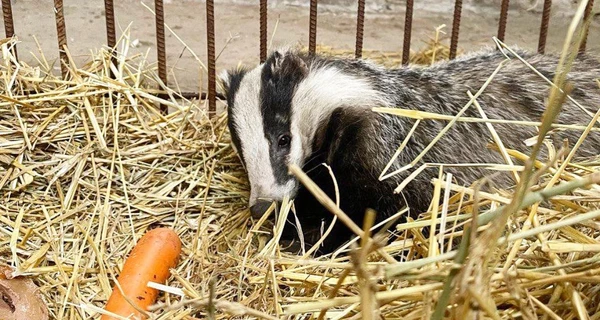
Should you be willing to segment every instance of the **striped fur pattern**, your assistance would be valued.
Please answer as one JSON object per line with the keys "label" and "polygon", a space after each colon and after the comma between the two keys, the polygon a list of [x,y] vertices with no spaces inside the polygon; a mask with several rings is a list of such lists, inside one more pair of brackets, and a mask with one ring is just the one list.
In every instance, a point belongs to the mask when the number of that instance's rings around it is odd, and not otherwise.
{"label": "striped fur pattern", "polygon": [[[321,225],[330,221],[332,216],[287,172],[287,166],[292,163],[301,167],[334,199],[334,187],[327,169],[319,164],[327,163],[335,175],[340,192],[340,207],[360,225],[366,208],[376,209],[379,222],[408,205],[412,217],[428,210],[432,193],[431,179],[438,176],[438,168],[426,169],[398,195],[392,191],[406,178],[410,170],[379,182],[379,176],[397,148],[408,134],[415,120],[397,116],[373,112],[372,107],[398,107],[455,116],[469,100],[467,92],[476,93],[506,56],[496,50],[485,50],[427,67],[403,67],[396,69],[386,69],[368,61],[304,55],[292,50],[273,51],[266,62],[249,71],[245,69],[226,72],[221,77],[227,94],[230,130],[234,146],[247,169],[251,188],[250,205],[256,215],[263,213],[265,200],[281,201],[285,195],[295,198],[296,211],[305,233],[304,238],[310,243],[318,240]],[[550,85],[517,59],[510,59],[477,100],[489,118],[536,121],[541,119],[549,92]],[[420,163],[505,163],[499,153],[486,147],[492,140],[489,130],[484,123],[457,122],[425,156]],[[600,62],[595,57],[581,56],[576,61],[567,79],[575,86],[571,95],[587,112],[567,101],[557,123],[586,125],[600,106],[600,90],[596,81],[600,76]],[[446,125],[446,121],[423,120],[390,170],[394,170],[410,163]],[[506,148],[529,152],[525,140],[536,135],[536,127],[517,125],[493,124]],[[516,51],[548,79],[554,78],[558,57]],[[460,184],[469,184],[493,172],[477,167],[446,167]],[[353,234],[339,223],[322,248],[322,252],[329,252],[347,240]],[[600,149],[600,135],[593,131],[577,153],[580,157],[597,155]],[[582,131],[557,131],[548,138],[559,147],[566,138],[572,147]],[[511,184],[510,175],[494,175],[493,182],[500,186]],[[475,107],[470,107],[463,116],[481,118]],[[289,227],[291,235],[296,230]]]}

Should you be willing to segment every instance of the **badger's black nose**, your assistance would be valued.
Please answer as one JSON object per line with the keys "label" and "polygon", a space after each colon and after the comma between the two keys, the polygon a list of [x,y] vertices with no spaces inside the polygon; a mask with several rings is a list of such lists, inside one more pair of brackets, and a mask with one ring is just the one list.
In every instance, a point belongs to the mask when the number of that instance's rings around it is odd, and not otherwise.
{"label": "badger's black nose", "polygon": [[253,218],[259,218],[263,216],[263,215],[271,205],[272,203],[271,201],[263,200],[257,200],[257,201],[250,209],[251,214]]}

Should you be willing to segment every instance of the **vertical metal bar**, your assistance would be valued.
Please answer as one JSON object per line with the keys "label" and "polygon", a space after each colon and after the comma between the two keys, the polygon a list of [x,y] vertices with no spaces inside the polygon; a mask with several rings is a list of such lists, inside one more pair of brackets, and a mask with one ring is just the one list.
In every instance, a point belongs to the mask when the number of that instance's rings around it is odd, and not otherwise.
{"label": "vertical metal bar", "polygon": [[260,0],[260,61],[261,63],[265,61],[267,56],[267,0]]}
{"label": "vertical metal bar", "polygon": [[[162,0],[155,0],[155,19],[156,29],[157,47],[158,69],[159,77],[166,87],[168,81],[167,73],[166,52],[164,19],[164,9]],[[168,113],[168,106],[160,104],[161,113],[166,114]]]}
{"label": "vertical metal bar", "polygon": [[105,0],[105,16],[106,24],[107,40],[107,44],[109,48],[114,48],[116,44],[116,33],[115,22],[114,7],[113,0]]}
{"label": "vertical metal bar", "polygon": [[404,65],[408,64],[410,55],[410,47],[412,27],[413,14],[414,0],[407,0],[406,5],[405,23],[404,30],[403,52],[402,53],[402,64]]}
{"label": "vertical metal bar", "polygon": [[[2,0],[2,7],[4,23],[5,30],[5,34],[6,38],[10,38],[14,36],[14,25],[12,9],[11,0]],[[13,46],[15,58],[18,60],[17,51],[16,46]]]}
{"label": "vertical metal bar", "polygon": [[357,24],[356,40],[355,53],[355,57],[357,58],[361,58],[362,56],[363,41],[364,23],[365,0],[358,0]]}
{"label": "vertical metal bar", "polygon": [[[587,21],[591,14],[594,2],[594,0],[589,0],[585,9],[584,14],[584,22]],[[584,53],[586,49],[587,41],[589,30],[589,24],[588,26],[584,32],[585,32],[584,37],[580,46],[579,51],[580,54]]]}
{"label": "vertical metal bar", "polygon": [[501,6],[501,10],[497,37],[500,41],[504,41],[506,30],[507,20],[508,14],[509,0],[502,0]]}
{"label": "vertical metal bar", "polygon": [[538,53],[543,54],[545,53],[545,49],[547,37],[549,22],[550,14],[551,12],[552,0],[545,0],[544,2],[542,18],[540,29],[540,32],[538,46],[538,50],[537,48]]}
{"label": "vertical metal bar", "polygon": [[63,0],[54,0],[55,20],[56,20],[57,36],[61,66],[61,74],[65,79],[68,72],[67,64],[68,62],[68,58],[66,53],[67,41],[66,28],[64,16],[63,4]]}
{"label": "vertical metal bar", "polygon": [[[116,56],[115,58],[114,52],[116,44],[116,31],[115,24],[114,5],[113,0],[105,0],[105,15],[106,27],[107,41],[107,45],[110,49],[111,57],[111,64],[116,65],[117,63]],[[112,70],[109,65],[109,74],[111,78],[116,78]]]}
{"label": "vertical metal bar", "polygon": [[310,6],[309,29],[309,54],[315,54],[316,50],[316,45],[317,23],[317,10],[318,0],[310,0]]}
{"label": "vertical metal bar", "polygon": [[209,114],[210,117],[214,116],[216,112],[216,86],[215,63],[216,59],[215,54],[215,38],[214,15],[214,0],[206,0],[207,24],[207,45],[208,67],[208,92]]}
{"label": "vertical metal bar", "polygon": [[451,38],[451,44],[450,48],[449,59],[454,59],[456,56],[460,25],[461,18],[462,4],[462,0],[455,0],[454,12],[453,23]]}

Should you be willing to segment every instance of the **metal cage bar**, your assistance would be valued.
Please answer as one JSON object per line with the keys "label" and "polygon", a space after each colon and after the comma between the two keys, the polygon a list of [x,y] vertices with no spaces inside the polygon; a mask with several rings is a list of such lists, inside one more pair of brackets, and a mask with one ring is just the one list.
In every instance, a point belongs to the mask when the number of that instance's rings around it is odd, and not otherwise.
{"label": "metal cage bar", "polygon": [[546,45],[548,31],[550,14],[551,12],[552,0],[545,0],[544,3],[539,37],[537,53],[544,54]]}
{"label": "metal cage bar", "polygon": [[364,29],[364,18],[365,4],[365,0],[358,0],[357,23],[356,39],[355,52],[355,58],[362,58],[363,41]]}
{"label": "metal cage bar", "polygon": [[215,64],[216,60],[215,51],[215,36],[214,13],[214,0],[206,0],[207,28],[207,46],[208,68],[208,110],[210,118],[216,114],[216,85]]}
{"label": "metal cage bar", "polygon": [[[584,53],[586,49],[589,30],[589,25],[588,25],[584,32],[584,36],[581,44],[579,49],[579,53]],[[586,6],[584,13],[584,21],[587,21],[591,14],[594,3],[594,0],[589,0]]]}
{"label": "metal cage bar", "polygon": [[316,50],[316,46],[317,24],[317,12],[318,0],[310,0],[309,26],[309,54],[315,54]]}
{"label": "metal cage bar", "polygon": [[[6,38],[10,38],[14,36],[15,32],[14,31],[14,24],[13,17],[11,0],[2,0],[2,7],[4,23],[5,30],[5,34]],[[16,46],[13,46],[14,54],[18,61],[17,51]]]}
{"label": "metal cage bar", "polygon": [[260,38],[260,61],[261,63],[265,61],[267,56],[267,22],[268,24],[267,17],[267,0],[260,0]]}
{"label": "metal cage bar", "polygon": [[106,25],[107,43],[108,47],[113,48],[116,46],[116,33],[115,22],[114,5],[113,0],[105,0],[105,17]]}
{"label": "metal cage bar", "polygon": [[449,59],[454,59],[456,56],[460,25],[461,20],[462,4],[462,0],[456,0],[455,2],[453,20],[453,24],[451,36],[451,43],[449,55]]}
{"label": "metal cage bar", "polygon": [[[155,0],[155,23],[156,31],[157,47],[158,69],[159,77],[162,82],[166,87],[168,85],[166,53],[165,29],[164,24],[164,8],[162,0]],[[160,105],[161,112],[164,114],[168,113],[168,107],[165,105]]]}
{"label": "metal cage bar", "polygon": [[[110,49],[111,56],[110,63],[114,65],[118,65],[117,64],[116,56],[114,54],[114,50],[116,50],[116,30],[115,23],[114,4],[113,0],[104,0],[105,8],[105,18],[107,41],[107,45]],[[111,78],[115,78],[114,72],[110,67],[108,71]]]}
{"label": "metal cage bar", "polygon": [[54,0],[54,6],[57,34],[61,71],[63,78],[67,77],[68,69],[67,67],[68,59],[66,52],[67,43],[66,26],[64,17],[63,2],[62,0]]}
{"label": "metal cage bar", "polygon": [[[216,94],[216,80],[215,67],[216,63],[215,48],[214,0],[206,0],[207,20],[208,85],[208,92],[195,93],[191,92],[180,93],[179,96],[186,98],[208,99],[208,111],[211,116],[216,113],[216,98],[225,98]],[[162,0],[155,0],[155,10],[158,66],[160,79],[167,85],[167,67],[164,16],[164,5]],[[63,0],[54,0],[55,15],[62,76],[66,77],[68,73],[67,38],[63,4]],[[410,45],[412,31],[414,0],[407,0],[404,31],[402,57],[402,64],[408,64],[410,57]],[[450,59],[456,58],[459,37],[462,9],[462,0],[455,0],[450,50]],[[105,5],[107,44],[110,48],[116,46],[116,32],[115,23],[114,0],[104,0]],[[268,0],[260,0],[260,61],[265,62],[267,54],[267,11]],[[365,0],[358,0],[357,21],[355,56],[361,59],[363,50],[364,30]],[[538,46],[538,52],[544,54],[545,50],[552,4],[552,0],[544,0],[544,5],[541,22]],[[317,16],[318,0],[310,0],[309,53],[314,54],[316,50]],[[14,37],[14,20],[12,11],[11,0],[1,0],[6,37]],[[504,40],[506,32],[509,0],[502,0],[498,30],[498,39]],[[585,10],[584,19],[587,20],[591,17],[594,0],[589,0]],[[585,52],[589,30],[586,29],[584,38],[579,49],[580,53]],[[166,107],[161,105],[161,111],[166,112]]]}
{"label": "metal cage bar", "polygon": [[410,55],[410,48],[412,27],[414,0],[407,0],[406,5],[405,23],[404,30],[403,48],[402,57],[402,64],[407,65],[409,61]]}
{"label": "metal cage bar", "polygon": [[501,6],[500,17],[499,21],[497,38],[501,41],[504,41],[505,37],[507,21],[508,16],[509,0],[502,0]]}

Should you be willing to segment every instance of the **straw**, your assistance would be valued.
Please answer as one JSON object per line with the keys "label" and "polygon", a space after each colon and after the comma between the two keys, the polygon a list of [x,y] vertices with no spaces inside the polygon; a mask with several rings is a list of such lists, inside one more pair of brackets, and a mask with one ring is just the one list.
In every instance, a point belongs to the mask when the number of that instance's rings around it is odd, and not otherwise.
{"label": "straw", "polygon": [[[160,291],[158,302],[147,311],[152,319],[188,319],[213,317],[217,319],[344,318],[415,319],[434,315],[436,305],[447,318],[484,317],[496,319],[532,318],[571,319],[587,313],[590,319],[600,319],[600,217],[599,159],[577,160],[562,152],[546,163],[502,146],[502,137],[493,127],[498,123],[581,131],[581,139],[597,131],[598,114],[591,113],[589,125],[550,124],[548,118],[530,122],[488,119],[480,109],[481,118],[386,109],[374,111],[426,121],[486,123],[505,162],[478,165],[495,170],[514,171],[526,185],[516,193],[514,188],[479,193],[475,185],[456,185],[443,169],[474,164],[428,163],[417,166],[409,180],[426,168],[437,167],[440,173],[432,182],[436,194],[434,210],[394,226],[387,245],[370,227],[374,221],[354,222],[296,166],[291,171],[336,215],[336,223],[346,223],[360,238],[344,254],[316,257],[310,249],[302,257],[283,251],[278,244],[284,218],[293,216],[291,198],[258,220],[251,219],[247,205],[249,190],[246,174],[231,146],[225,113],[208,120],[205,101],[183,100],[175,89],[166,89],[157,76],[156,65],[147,61],[145,55],[127,55],[130,38],[127,29],[115,48],[123,48],[113,57],[109,47],[93,51],[87,64],[68,63],[68,78],[56,76],[42,51],[37,52],[38,67],[17,60],[7,48],[15,44],[15,38],[1,44],[4,54],[0,70],[0,263],[13,266],[15,275],[31,277],[39,287],[52,319],[98,319],[112,290],[123,263],[135,243],[150,227],[165,226],[173,228],[182,239],[183,253],[168,282],[148,284]],[[427,64],[447,58],[448,50],[440,28],[422,51],[412,53],[411,62]],[[400,64],[400,53],[365,50],[365,56],[389,66]],[[353,53],[321,46],[318,52],[340,56]],[[158,107],[167,104],[172,112],[162,116]],[[388,172],[389,166],[379,176],[385,180],[398,172]],[[477,94],[472,94],[470,103],[478,109]],[[278,214],[278,226],[267,219]],[[465,246],[455,247],[463,238],[470,241]],[[525,171],[531,169],[531,179],[522,178]],[[497,230],[493,230],[493,221],[502,221]],[[423,227],[433,231],[424,238]],[[402,210],[390,220],[406,215]]]}

